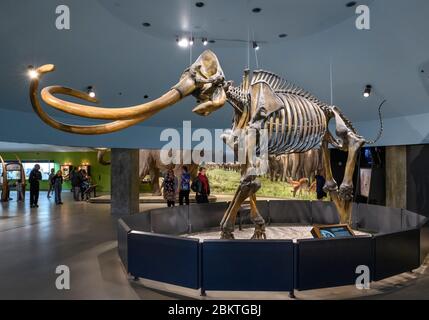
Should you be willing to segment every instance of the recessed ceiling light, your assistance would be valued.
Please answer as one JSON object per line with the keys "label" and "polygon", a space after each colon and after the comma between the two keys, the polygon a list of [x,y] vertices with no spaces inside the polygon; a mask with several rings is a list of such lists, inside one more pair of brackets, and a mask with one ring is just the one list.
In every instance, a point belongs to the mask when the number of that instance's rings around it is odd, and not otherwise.
{"label": "recessed ceiling light", "polygon": [[152,25],[150,23],[146,22],[145,22],[141,24],[145,27],[149,27]]}
{"label": "recessed ceiling light", "polygon": [[252,10],[253,13],[258,13],[262,11],[262,9],[258,7],[254,8]]}
{"label": "recessed ceiling light", "polygon": [[213,43],[212,44],[216,42],[215,40],[209,40],[209,43]]}
{"label": "recessed ceiling light", "polygon": [[346,7],[353,7],[358,3],[355,1],[350,1],[352,2],[348,2],[346,5]]}
{"label": "recessed ceiling light", "polygon": [[148,99],[150,97],[148,95],[144,95],[144,99]]}
{"label": "recessed ceiling light", "polygon": [[205,5],[204,2],[196,2],[195,5],[196,7],[200,8],[204,6]]}
{"label": "recessed ceiling light", "polygon": [[284,33],[280,34],[277,36],[280,38],[286,38],[288,35]]}

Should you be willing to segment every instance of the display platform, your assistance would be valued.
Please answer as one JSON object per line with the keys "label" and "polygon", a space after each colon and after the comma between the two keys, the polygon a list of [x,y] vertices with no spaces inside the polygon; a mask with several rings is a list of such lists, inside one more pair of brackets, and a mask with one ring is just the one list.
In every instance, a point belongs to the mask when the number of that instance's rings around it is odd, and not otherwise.
{"label": "display platform", "polygon": [[[139,201],[141,203],[164,203],[166,202],[162,195],[158,196],[155,196],[151,194],[147,193],[140,194]],[[111,202],[111,195],[101,195],[101,196],[90,198],[88,202],[96,204],[110,204]],[[217,197],[213,195],[209,196],[209,203],[212,203],[217,201]],[[195,203],[195,196],[190,196],[190,203]],[[177,198],[177,203],[179,202]]]}
{"label": "display platform", "polygon": [[[275,226],[270,226],[266,227],[266,233],[267,239],[278,240],[291,240],[295,242],[299,240],[308,239],[313,239],[314,237],[311,232],[313,228],[312,226],[298,225],[279,225]],[[183,235],[186,237],[202,240],[219,240],[219,230],[214,230],[203,232]],[[237,229],[234,234],[236,240],[246,240],[250,239],[253,235],[254,231],[254,227],[246,227],[241,229]],[[363,232],[354,230],[354,234],[358,236],[368,236],[371,234]]]}
{"label": "display platform", "polygon": [[[410,211],[363,204],[354,204],[352,229],[364,234],[351,238],[313,239],[299,237],[296,241],[289,239],[270,239],[263,241],[238,239],[234,240],[204,239],[185,237],[185,235],[219,230],[218,224],[229,203],[209,204],[151,210],[147,212],[120,218],[118,224],[118,252],[126,271],[133,277],[199,291],[203,296],[212,292],[289,292],[354,285],[357,277],[356,269],[359,265],[369,267],[371,281],[375,282],[419,268],[423,256],[420,246],[422,227],[429,222],[426,218]],[[339,223],[334,205],[329,202],[279,201],[258,201],[257,206],[270,228],[288,227],[305,224],[308,232],[311,225],[334,225]],[[250,220],[244,209],[237,222],[243,225],[243,232],[247,232],[245,225],[250,225]]]}

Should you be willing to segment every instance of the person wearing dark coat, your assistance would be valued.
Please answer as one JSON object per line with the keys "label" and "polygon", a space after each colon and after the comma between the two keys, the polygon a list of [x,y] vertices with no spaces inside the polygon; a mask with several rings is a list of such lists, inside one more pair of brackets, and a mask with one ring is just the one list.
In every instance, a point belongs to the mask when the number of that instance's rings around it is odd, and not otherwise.
{"label": "person wearing dark coat", "polygon": [[74,169],[73,169],[70,174],[70,179],[72,187],[73,195],[73,197],[75,201],[79,201],[80,200],[79,193],[80,195],[81,179],[81,174],[79,170],[79,172]]}
{"label": "person wearing dark coat", "polygon": [[209,203],[210,187],[208,178],[206,175],[206,170],[204,167],[200,167],[198,176],[194,180],[192,183],[191,188],[195,193],[196,191],[196,202],[199,203]]}
{"label": "person wearing dark coat", "polygon": [[61,197],[62,188],[63,180],[62,172],[60,169],[56,174],[51,180],[51,183],[53,187],[55,194],[55,203],[58,205],[62,205],[63,203]]}
{"label": "person wearing dark coat", "polygon": [[42,175],[40,171],[40,165],[36,164],[30,173],[29,177],[30,189],[30,207],[33,208],[35,207],[38,208],[38,203],[40,187],[40,180],[42,180]]}
{"label": "person wearing dark coat", "polygon": [[179,205],[183,205],[185,201],[185,205],[189,205],[190,184],[191,177],[186,166],[182,166],[182,172],[180,185],[179,194]]}

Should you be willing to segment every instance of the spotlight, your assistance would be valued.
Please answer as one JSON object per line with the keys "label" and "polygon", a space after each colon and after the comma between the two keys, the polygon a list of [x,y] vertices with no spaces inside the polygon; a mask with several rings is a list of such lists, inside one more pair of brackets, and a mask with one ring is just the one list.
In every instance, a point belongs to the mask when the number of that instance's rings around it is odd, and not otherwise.
{"label": "spotlight", "polygon": [[179,46],[179,47],[186,48],[189,46],[189,40],[187,38],[183,37],[184,38],[177,38],[176,41]]}
{"label": "spotlight", "polygon": [[260,48],[256,41],[253,41],[253,49],[257,50],[261,49]]}
{"label": "spotlight", "polygon": [[207,38],[202,38],[202,42],[204,46],[207,46],[208,45],[208,41]]}
{"label": "spotlight", "polygon": [[96,95],[94,90],[93,86],[89,86],[87,87],[87,91],[88,95],[92,98],[95,98]]}
{"label": "spotlight", "polygon": [[366,98],[370,97],[372,91],[372,87],[371,85],[367,85],[365,88],[363,95]]}
{"label": "spotlight", "polygon": [[31,65],[30,66],[29,64],[27,73],[30,79],[34,79],[38,78],[39,75],[36,69]]}
{"label": "spotlight", "polygon": [[194,43],[194,37],[191,37],[189,41],[189,45],[192,46]]}

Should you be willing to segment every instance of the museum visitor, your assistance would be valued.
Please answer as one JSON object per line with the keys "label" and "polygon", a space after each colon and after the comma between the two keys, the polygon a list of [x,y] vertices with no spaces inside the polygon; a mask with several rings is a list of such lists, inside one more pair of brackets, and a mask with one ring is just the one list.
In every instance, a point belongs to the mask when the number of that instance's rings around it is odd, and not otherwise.
{"label": "museum visitor", "polygon": [[206,175],[206,168],[202,167],[199,168],[199,173],[196,179],[193,181],[192,186],[192,190],[196,192],[196,202],[199,203],[209,203],[209,201],[208,197],[210,194],[210,189],[208,177]]}
{"label": "museum visitor", "polygon": [[54,192],[53,185],[51,182],[53,178],[54,178],[56,174],[55,175],[55,170],[56,169],[52,168],[49,175],[48,182],[48,189],[47,198],[50,199],[51,197],[51,193]]}
{"label": "museum visitor", "polygon": [[40,165],[36,164],[30,173],[29,177],[30,189],[30,207],[33,208],[35,207],[38,208],[38,202],[40,186],[40,180],[42,180],[42,176],[40,170]]}
{"label": "museum visitor", "polygon": [[53,186],[54,191],[55,195],[55,201],[56,205],[61,205],[63,204],[61,196],[62,190],[63,179],[61,170],[58,170],[56,174],[52,179],[51,181],[50,181]]}
{"label": "museum visitor", "polygon": [[167,206],[170,207],[174,207],[175,203],[177,188],[178,183],[177,178],[174,174],[173,170],[169,169],[167,174],[162,184],[163,190],[164,199],[167,201]]}
{"label": "museum visitor", "polygon": [[182,169],[181,181],[180,185],[179,196],[179,205],[183,205],[185,201],[185,205],[189,205],[190,184],[190,181],[191,177],[186,166],[183,166]]}

